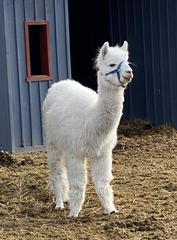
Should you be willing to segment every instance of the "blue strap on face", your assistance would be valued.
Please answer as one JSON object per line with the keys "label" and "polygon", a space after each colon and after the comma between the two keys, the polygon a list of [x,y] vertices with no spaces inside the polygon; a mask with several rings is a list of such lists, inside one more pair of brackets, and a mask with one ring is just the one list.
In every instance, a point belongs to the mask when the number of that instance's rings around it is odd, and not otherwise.
{"label": "blue strap on face", "polygon": [[119,81],[120,81],[120,71],[121,65],[122,65],[124,61],[122,61],[118,64],[117,68],[105,74],[108,75],[116,73]]}

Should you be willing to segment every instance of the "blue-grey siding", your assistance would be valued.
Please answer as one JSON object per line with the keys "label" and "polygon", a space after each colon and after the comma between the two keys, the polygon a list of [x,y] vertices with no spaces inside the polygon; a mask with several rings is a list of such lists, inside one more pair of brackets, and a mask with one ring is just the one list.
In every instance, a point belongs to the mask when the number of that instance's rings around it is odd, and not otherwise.
{"label": "blue-grey siding", "polygon": [[[68,0],[0,0],[0,54],[1,58],[0,71],[0,149],[12,151],[41,149],[44,143],[44,136],[42,126],[42,116],[41,112],[42,104],[48,89],[52,83],[70,77],[71,73],[70,60],[69,35],[68,10]],[[126,92],[126,98],[124,119],[135,119],[139,118],[148,120],[156,124],[167,123],[177,128],[177,99],[176,95],[177,89],[177,33],[176,29],[177,19],[177,0],[108,0],[109,4],[109,10],[108,23],[110,30],[110,38],[112,44],[123,43],[124,39],[129,41],[130,59],[136,66],[134,69],[135,77]],[[53,78],[51,81],[29,82],[26,81],[26,64],[25,47],[24,24],[25,20],[49,20],[50,30],[52,73]]]}
{"label": "blue-grey siding", "polygon": [[11,137],[10,118],[9,99],[8,89],[7,72],[6,52],[6,49],[5,32],[3,31],[4,27],[4,20],[3,3],[4,2],[0,1],[0,32],[1,30],[0,39],[0,54],[1,58],[0,71],[0,149],[3,149],[5,146],[7,150],[11,149]]}
{"label": "blue-grey siding", "polygon": [[[10,122],[9,133],[7,133],[7,139],[11,139],[11,143],[8,144],[2,141],[0,149],[5,149],[13,151],[31,149],[42,146],[44,142],[44,136],[42,126],[42,116],[41,112],[42,104],[47,92],[47,90],[52,83],[70,76],[69,38],[68,31],[67,0],[5,0],[1,2],[1,7],[2,15],[0,16],[2,20],[1,25],[3,24],[1,31],[2,33],[4,28],[3,43],[7,52],[3,52],[4,56],[4,64],[7,65],[7,71],[4,70],[4,75],[2,79],[2,72],[1,70],[0,82],[1,86],[6,85],[3,100],[5,105],[0,109],[4,109],[7,105],[7,112],[3,119],[0,119],[0,124],[1,128],[6,122],[8,118]],[[26,20],[49,20],[51,45],[52,71],[53,81],[28,82],[26,80],[26,64],[25,47],[24,24]],[[5,133],[1,131],[2,139],[5,135]]]}
{"label": "blue-grey siding", "polygon": [[111,25],[110,30],[112,43],[123,42],[126,38],[129,42],[130,56],[130,60],[137,65],[134,68],[135,76],[134,80],[127,91],[127,95],[125,107],[125,119],[132,119],[139,118],[149,120],[157,124],[166,123],[171,125],[177,128],[177,110],[176,112],[177,100],[176,96],[177,88],[177,33],[176,29],[177,19],[177,0],[112,0],[110,3],[110,20]]}

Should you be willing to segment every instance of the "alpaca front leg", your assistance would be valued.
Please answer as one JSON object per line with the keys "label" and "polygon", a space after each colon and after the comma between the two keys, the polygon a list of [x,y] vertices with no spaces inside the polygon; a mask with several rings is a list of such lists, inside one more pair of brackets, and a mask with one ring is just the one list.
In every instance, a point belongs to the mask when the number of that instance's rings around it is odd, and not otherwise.
{"label": "alpaca front leg", "polygon": [[105,153],[95,157],[92,161],[92,174],[95,185],[96,191],[100,199],[102,205],[106,212],[107,213],[109,214],[113,212],[117,212],[113,202],[113,191],[111,185],[110,187],[110,183],[112,179],[112,153]]}
{"label": "alpaca front leg", "polygon": [[87,177],[86,164],[85,160],[79,159],[77,159],[72,157],[67,159],[67,168],[69,184],[70,188],[69,197],[69,206],[70,212],[69,217],[78,217],[78,215],[81,209],[85,199],[85,188],[86,190]]}

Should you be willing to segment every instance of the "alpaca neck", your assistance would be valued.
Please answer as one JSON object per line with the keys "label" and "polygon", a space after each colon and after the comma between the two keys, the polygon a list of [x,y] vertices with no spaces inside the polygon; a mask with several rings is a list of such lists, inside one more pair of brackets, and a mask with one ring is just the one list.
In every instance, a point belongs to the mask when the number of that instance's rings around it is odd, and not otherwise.
{"label": "alpaca neck", "polygon": [[124,89],[121,87],[114,87],[116,86],[111,87],[104,84],[104,80],[105,76],[101,75],[98,71],[98,100],[96,106],[95,112],[97,125],[97,130],[100,131],[107,133],[114,128],[117,128],[121,118],[122,114],[124,98]]}

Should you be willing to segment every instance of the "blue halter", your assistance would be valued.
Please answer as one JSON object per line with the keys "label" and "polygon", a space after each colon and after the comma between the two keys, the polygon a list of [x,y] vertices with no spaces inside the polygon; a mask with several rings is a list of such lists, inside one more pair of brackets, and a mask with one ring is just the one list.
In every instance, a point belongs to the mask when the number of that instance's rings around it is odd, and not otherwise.
{"label": "blue halter", "polygon": [[122,61],[118,64],[117,68],[105,74],[108,75],[116,73],[119,81],[120,81],[120,71],[121,65],[122,65],[124,61]]}

